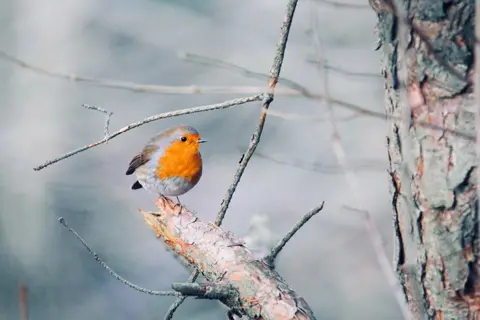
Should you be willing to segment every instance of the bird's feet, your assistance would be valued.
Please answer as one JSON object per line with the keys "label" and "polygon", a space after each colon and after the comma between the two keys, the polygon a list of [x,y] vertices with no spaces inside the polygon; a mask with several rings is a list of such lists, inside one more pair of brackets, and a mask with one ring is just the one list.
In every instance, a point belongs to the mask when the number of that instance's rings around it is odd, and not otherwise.
{"label": "bird's feet", "polygon": [[215,223],[208,221],[207,224],[215,229],[220,230],[221,230],[220,227],[215,224]]}
{"label": "bird's feet", "polygon": [[174,208],[177,208],[178,206],[179,210],[178,214],[179,214],[183,211],[182,210],[183,207],[178,197],[176,197],[177,201],[177,203],[175,203]]}

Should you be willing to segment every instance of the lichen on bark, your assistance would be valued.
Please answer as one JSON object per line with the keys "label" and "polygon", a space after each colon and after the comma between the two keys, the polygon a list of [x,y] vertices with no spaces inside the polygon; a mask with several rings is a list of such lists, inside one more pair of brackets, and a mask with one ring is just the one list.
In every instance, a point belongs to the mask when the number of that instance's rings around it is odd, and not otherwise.
{"label": "lichen on bark", "polygon": [[[406,107],[411,109],[410,123],[392,120],[387,137],[387,145],[390,168],[395,244],[394,263],[408,303],[415,319],[476,319],[480,317],[479,250],[475,143],[441,130],[436,131],[415,125],[415,121],[424,121],[448,129],[462,131],[475,135],[475,116],[476,108],[472,85],[475,36],[474,31],[475,1],[446,1],[402,0],[410,22],[407,49],[402,52],[397,33],[400,21],[393,11],[377,9],[382,7],[379,0],[373,8],[377,11],[378,21],[377,28],[382,56],[382,72],[385,78],[386,101],[386,113],[400,119]],[[399,78],[399,65],[401,61],[406,63],[407,75],[405,80]],[[423,33],[415,32],[412,24]]]}

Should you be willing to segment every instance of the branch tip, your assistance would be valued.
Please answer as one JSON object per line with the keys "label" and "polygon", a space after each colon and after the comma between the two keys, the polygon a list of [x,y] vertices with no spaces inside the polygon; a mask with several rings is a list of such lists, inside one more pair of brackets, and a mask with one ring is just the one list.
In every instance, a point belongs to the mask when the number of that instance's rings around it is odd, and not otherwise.
{"label": "branch tip", "polygon": [[296,225],[270,250],[270,254],[263,259],[272,269],[275,267],[274,263],[277,256],[287,243],[296,233],[301,228],[315,215],[323,209],[325,201],[323,201],[319,206],[313,209],[306,213]]}
{"label": "branch tip", "polygon": [[178,297],[183,296],[179,293],[174,291],[157,291],[144,288],[134,284],[120,276],[107,265],[100,257],[97,253],[93,251],[83,238],[72,228],[71,228],[63,217],[59,217],[58,220],[77,240],[81,242],[81,243],[92,257],[105,269],[107,270],[109,274],[122,283],[127,286],[137,291],[151,295],[160,296],[176,296]]}

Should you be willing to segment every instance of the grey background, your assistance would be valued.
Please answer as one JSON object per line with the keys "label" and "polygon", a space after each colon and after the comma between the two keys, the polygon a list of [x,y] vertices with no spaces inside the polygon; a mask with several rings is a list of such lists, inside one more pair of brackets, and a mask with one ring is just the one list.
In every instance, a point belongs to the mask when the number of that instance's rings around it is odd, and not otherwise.
{"label": "grey background", "polygon": [[[100,147],[87,151],[36,173],[31,169],[54,156],[102,138],[104,115],[80,107],[84,103],[98,105],[115,113],[111,122],[111,131],[153,114],[241,97],[245,94],[201,95],[160,95],[108,89],[49,78],[0,59],[0,191],[0,319],[19,319],[17,291],[20,283],[28,285],[31,319],[162,319],[173,298],[149,296],[135,291],[114,280],[56,220],[62,215],[117,273],[133,282],[151,289],[168,290],[171,282],[184,280],[190,272],[181,266],[147,228],[137,210],[154,208],[152,194],[129,190],[133,180],[124,173],[130,159],[154,133],[176,124],[188,123],[196,127],[209,142],[201,147],[205,165],[204,174],[198,186],[182,197],[182,201],[203,219],[212,221],[258,120],[261,104],[253,103],[239,108],[168,119],[152,123],[123,135]],[[265,86],[265,81],[245,78],[231,71],[211,68],[177,59],[178,51],[191,52],[232,62],[258,72],[269,72],[287,1],[199,1],[67,0],[63,1],[5,0],[0,3],[0,48],[22,59],[53,71],[135,82],[168,85],[210,85]],[[306,299],[319,319],[400,319],[399,309],[376,261],[361,216],[342,207],[353,204],[353,197],[342,175],[319,169],[337,167],[330,140],[330,127],[326,122],[298,121],[269,116],[258,152],[268,158],[255,156],[246,171],[231,204],[223,227],[239,235],[248,233],[250,219],[256,215],[268,215],[268,229],[274,237],[280,237],[307,211],[325,199],[325,208],[286,247],[278,259],[278,271],[295,290]],[[311,13],[315,12],[320,20],[319,30],[330,64],[352,71],[380,73],[379,53],[374,51],[376,15],[369,9],[357,10],[334,7],[319,3],[313,12],[308,1],[300,1],[290,35],[282,76],[296,81],[316,92],[322,92],[321,74],[307,59],[315,56],[309,31]],[[338,125],[351,164],[374,164],[357,171],[361,186],[360,193],[379,226],[389,255],[392,251],[391,215],[385,143],[386,124],[378,119],[361,118]],[[332,96],[378,111],[383,111],[383,83],[381,79],[351,77],[330,73],[330,85]],[[226,310],[216,302],[188,300],[178,311],[175,319],[226,319]],[[308,115],[325,115],[325,104],[300,98],[277,96],[271,110]],[[338,109],[338,116],[351,114]],[[269,156],[288,163],[274,162]]]}

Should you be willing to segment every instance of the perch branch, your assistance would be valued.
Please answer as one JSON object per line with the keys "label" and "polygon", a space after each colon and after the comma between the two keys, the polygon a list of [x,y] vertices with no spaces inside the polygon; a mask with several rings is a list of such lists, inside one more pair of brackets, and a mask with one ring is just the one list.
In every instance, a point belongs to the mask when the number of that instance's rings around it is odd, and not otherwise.
{"label": "perch branch", "polygon": [[103,268],[107,270],[109,274],[122,283],[133,289],[146,294],[160,296],[181,296],[182,294],[178,292],[172,291],[156,291],[143,288],[130,282],[119,275],[114,271],[101,259],[97,253],[93,251],[85,241],[74,229],[69,226],[64,218],[60,217],[58,220],[65,228],[73,234],[75,238],[81,242],[88,252]]}
{"label": "perch branch", "polygon": [[[284,281],[279,274],[262,261],[256,260],[250,252],[242,245],[242,241],[231,234],[198,219],[194,214],[183,206],[180,211],[172,200],[165,198],[158,198],[156,204],[159,208],[158,212],[151,213],[140,210],[146,223],[155,231],[157,237],[162,239],[168,247],[181,256],[191,265],[201,271],[207,281],[225,286],[224,290],[233,290],[234,294],[223,297],[219,300],[231,309],[238,310],[243,314],[251,318],[276,319],[315,319],[313,313],[305,301],[296,294]],[[188,290],[178,290],[183,293],[188,293]],[[201,284],[196,288],[201,288],[203,284]]]}
{"label": "perch branch", "polygon": [[277,243],[271,250],[268,256],[264,258],[267,263],[272,268],[274,268],[274,263],[277,256],[287,243],[303,225],[307,223],[312,217],[323,209],[324,203],[323,201],[321,205],[313,209],[304,215],[300,221]]}
{"label": "perch branch", "polygon": [[138,127],[157,120],[189,114],[229,108],[232,107],[241,105],[249,102],[262,100],[263,95],[256,95],[254,96],[231,100],[216,104],[196,107],[167,112],[148,117],[138,122],[132,123],[105,137],[100,140],[71,151],[65,154],[48,161],[34,168],[35,172],[41,170],[55,163],[70,157],[84,151],[106,143],[119,135]]}

